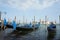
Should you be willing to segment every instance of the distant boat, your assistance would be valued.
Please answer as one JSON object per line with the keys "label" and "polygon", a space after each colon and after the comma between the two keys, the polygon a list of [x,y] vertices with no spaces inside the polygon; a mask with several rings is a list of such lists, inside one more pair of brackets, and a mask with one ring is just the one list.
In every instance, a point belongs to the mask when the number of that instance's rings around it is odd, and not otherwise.
{"label": "distant boat", "polygon": [[52,21],[51,24],[47,27],[48,31],[55,31],[56,30],[56,26],[55,23],[54,25]]}

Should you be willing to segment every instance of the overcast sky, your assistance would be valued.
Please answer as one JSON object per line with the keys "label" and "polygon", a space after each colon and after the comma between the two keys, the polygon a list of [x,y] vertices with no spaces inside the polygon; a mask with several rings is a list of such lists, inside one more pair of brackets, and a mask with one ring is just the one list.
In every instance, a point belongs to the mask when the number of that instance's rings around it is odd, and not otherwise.
{"label": "overcast sky", "polygon": [[[33,17],[36,16],[36,21],[40,20],[38,19],[43,19],[44,21],[45,16],[48,16],[48,20],[51,21],[52,21],[56,20],[58,23],[59,19],[58,21],[58,17],[60,14],[60,0],[0,0],[0,10],[3,14],[5,11],[7,14],[6,15],[6,19],[8,19],[8,18],[12,20],[14,19],[14,16],[16,16],[18,21],[19,19],[22,23],[23,19],[23,15],[25,18],[25,22],[27,18],[27,20],[29,21],[27,22],[32,21]],[[2,13],[2,19],[5,17],[4,13],[3,15]]]}

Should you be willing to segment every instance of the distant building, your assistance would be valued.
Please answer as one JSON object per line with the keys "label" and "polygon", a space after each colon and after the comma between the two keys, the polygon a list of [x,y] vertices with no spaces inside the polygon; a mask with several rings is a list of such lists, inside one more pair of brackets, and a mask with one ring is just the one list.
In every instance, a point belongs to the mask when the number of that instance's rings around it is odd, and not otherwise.
{"label": "distant building", "polygon": [[51,24],[49,23],[51,22],[47,21],[40,19],[40,23],[43,24]]}

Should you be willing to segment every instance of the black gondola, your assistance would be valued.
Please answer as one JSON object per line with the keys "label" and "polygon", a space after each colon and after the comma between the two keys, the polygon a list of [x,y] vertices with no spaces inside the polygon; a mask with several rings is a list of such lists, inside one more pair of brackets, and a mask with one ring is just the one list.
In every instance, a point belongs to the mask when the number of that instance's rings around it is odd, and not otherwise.
{"label": "black gondola", "polygon": [[56,30],[56,26],[55,23],[54,25],[52,21],[51,24],[47,27],[48,31],[55,31]]}
{"label": "black gondola", "polygon": [[[31,24],[23,24],[25,25],[21,24],[16,24],[16,30],[17,30],[20,31],[18,30],[24,31],[28,31],[39,28],[40,24],[40,23],[34,25],[30,23]],[[6,28],[13,28],[14,29],[13,25],[11,24],[13,23],[5,25],[8,27]]]}

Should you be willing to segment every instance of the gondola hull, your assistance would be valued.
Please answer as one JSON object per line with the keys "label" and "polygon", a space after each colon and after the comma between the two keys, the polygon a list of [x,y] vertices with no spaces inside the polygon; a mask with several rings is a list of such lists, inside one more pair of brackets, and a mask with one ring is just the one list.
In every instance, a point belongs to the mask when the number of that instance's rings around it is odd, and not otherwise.
{"label": "gondola hull", "polygon": [[13,26],[9,24],[7,24],[6,27],[9,28],[13,28]]}
{"label": "gondola hull", "polygon": [[0,23],[0,29],[1,27],[1,21]]}
{"label": "gondola hull", "polygon": [[20,27],[16,27],[16,30],[21,31],[31,31],[35,29],[35,30],[39,28],[27,28],[23,27],[25,28]]}
{"label": "gondola hull", "polygon": [[56,31],[56,25],[52,25],[54,26],[50,26],[46,29],[49,31]]}
{"label": "gondola hull", "polygon": [[48,26],[47,30],[50,31],[56,31],[56,28],[49,28]]}
{"label": "gondola hull", "polygon": [[[16,30],[21,31],[30,31],[38,29],[40,27],[30,27],[26,26],[28,27],[24,26],[18,26],[17,25]],[[12,28],[13,30],[13,26],[8,24],[7,23],[6,28]]]}

